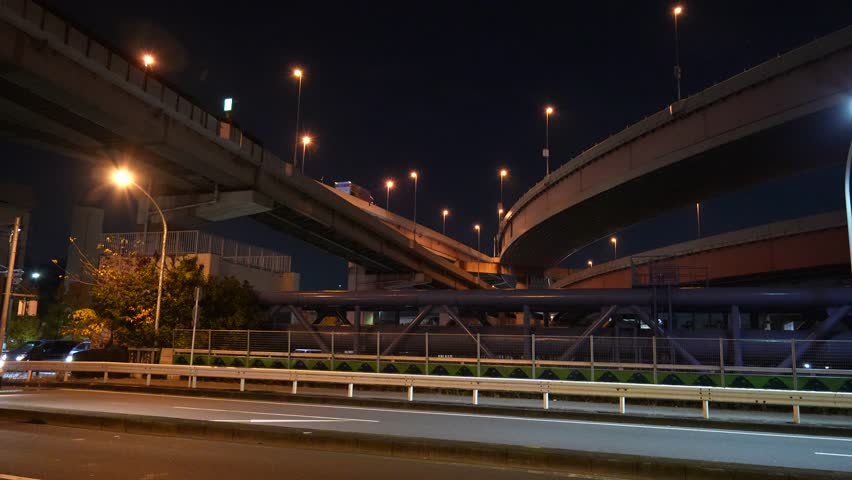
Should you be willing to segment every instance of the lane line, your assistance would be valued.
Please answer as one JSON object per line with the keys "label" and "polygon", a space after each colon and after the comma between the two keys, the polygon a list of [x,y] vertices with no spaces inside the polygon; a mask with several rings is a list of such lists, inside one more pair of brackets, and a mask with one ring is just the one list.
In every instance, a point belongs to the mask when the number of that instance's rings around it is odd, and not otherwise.
{"label": "lane line", "polygon": [[348,420],[325,420],[321,419],[309,420],[287,419],[216,419],[208,421],[224,423],[258,423],[323,423],[344,422]]}
{"label": "lane line", "polygon": [[785,434],[718,429],[687,427],[648,425],[626,423],[600,422],[577,420],[534,418],[510,416],[470,414],[450,412],[438,412],[411,410],[325,405],[315,404],[291,403],[251,400],[210,398],[206,397],[189,397],[178,395],[164,395],[135,392],[119,392],[96,390],[66,389],[67,391],[82,392],[105,393],[120,395],[130,395],[177,398],[185,400],[199,400],[274,405],[280,407],[285,405],[301,407],[391,413],[402,415],[428,415],[519,421],[545,423],[568,424],[622,428],[676,431],[711,434],[751,436],[777,438],[785,438],[801,440],[820,440],[852,443],[852,438],[821,436],[797,434]]}
{"label": "lane line", "polygon": [[831,456],[846,457],[852,457],[852,454],[831,453],[829,452],[814,452],[815,455]]}
{"label": "lane line", "polygon": [[6,474],[0,474],[0,479],[5,480],[38,480],[30,477],[25,477]]}
{"label": "lane line", "polygon": [[185,410],[214,412],[225,413],[238,413],[254,415],[282,416],[287,417],[295,417],[328,421],[349,421],[373,423],[379,423],[379,420],[332,417],[308,415],[292,414],[266,412],[250,411],[206,408],[179,406],[172,406],[173,408]]}

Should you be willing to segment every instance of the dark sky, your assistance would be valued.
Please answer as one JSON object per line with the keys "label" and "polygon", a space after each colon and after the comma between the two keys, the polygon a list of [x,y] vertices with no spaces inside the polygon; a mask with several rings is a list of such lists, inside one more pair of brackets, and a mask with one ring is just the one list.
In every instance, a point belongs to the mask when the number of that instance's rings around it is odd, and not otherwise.
{"label": "dark sky", "polygon": [[[551,120],[552,168],[565,163],[582,150],[671,103],[675,94],[673,77],[674,35],[670,1],[523,2],[519,1],[340,1],[282,2],[184,1],[108,2],[100,0],[74,0],[72,9],[64,2],[56,2],[63,13],[126,52],[154,51],[158,59],[157,71],[214,110],[226,95],[237,99],[236,120],[284,158],[291,158],[295,116],[296,83],[289,73],[295,65],[306,69],[302,100],[304,125],[316,138],[316,148],[309,153],[307,174],[323,181],[351,180],[372,190],[376,199],[384,199],[383,180],[394,177],[400,186],[391,195],[391,209],[410,217],[412,200],[407,172],[414,167],[420,172],[418,220],[440,230],[440,209],[451,208],[447,233],[466,242],[475,242],[472,223],[483,223],[483,248],[489,251],[495,227],[499,167],[510,169],[504,198],[509,206],[543,175],[544,105],[551,104],[558,110]],[[687,2],[679,24],[684,95],[694,93],[788,50],[852,23],[852,3],[847,0],[797,1],[704,1]],[[131,228],[127,204],[108,192],[92,195],[94,180],[78,160],[58,158],[36,151],[0,144],[0,153],[30,159],[17,169],[21,182],[33,184],[41,203],[33,218],[30,263],[64,255],[71,198],[108,207],[107,230]],[[824,169],[706,202],[704,232],[712,233],[834,208],[842,206],[842,182],[839,168]],[[342,262],[246,221],[234,221],[208,228],[293,254],[305,288],[334,288],[344,283]],[[691,208],[621,232],[623,254],[686,239],[695,233]],[[608,245],[601,243],[571,257],[566,264],[579,266],[589,258],[606,258]],[[739,199],[758,194],[761,199],[743,216]],[[783,193],[793,187],[803,195],[795,201]]]}

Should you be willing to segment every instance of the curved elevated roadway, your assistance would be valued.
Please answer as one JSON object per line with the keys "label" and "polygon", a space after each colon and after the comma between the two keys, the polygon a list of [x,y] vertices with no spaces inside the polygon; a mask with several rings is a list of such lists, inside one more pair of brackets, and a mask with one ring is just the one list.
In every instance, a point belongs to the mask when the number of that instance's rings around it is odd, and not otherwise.
{"label": "curved elevated roadway", "polygon": [[764,277],[790,272],[838,268],[848,271],[849,257],[845,215],[841,212],[833,212],[787,221],[774,223],[677,244],[600,264],[588,269],[579,270],[554,282],[551,288],[629,288],[636,282],[647,282],[649,273],[653,267],[668,281],[678,284],[715,284],[720,281],[732,281],[757,276]]}
{"label": "curved elevated roadway", "polygon": [[539,182],[508,211],[500,231],[501,262],[512,267],[526,267],[538,271],[557,264],[571,252],[591,242],[664,211],[697,202],[706,197],[826,163],[844,161],[852,127],[848,116],[852,77],[852,27],[848,27],[767,62],[676,103],[592,147]]}

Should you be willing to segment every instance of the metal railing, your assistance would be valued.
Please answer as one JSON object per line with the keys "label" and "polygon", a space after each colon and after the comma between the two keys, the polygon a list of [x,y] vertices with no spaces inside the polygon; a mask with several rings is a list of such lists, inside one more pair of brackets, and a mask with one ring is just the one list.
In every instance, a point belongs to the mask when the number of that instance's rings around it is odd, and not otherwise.
{"label": "metal railing", "polygon": [[[528,369],[527,377],[536,378],[547,368],[585,369],[589,380],[597,381],[604,370],[645,372],[653,383],[663,382],[669,373],[713,374],[715,384],[728,385],[735,375],[748,375],[784,377],[789,385],[779,387],[795,390],[823,388],[811,379],[852,378],[852,341],[794,339],[782,340],[707,338],[630,337],[592,336],[583,337],[468,334],[355,332],[198,330],[193,351],[195,355],[242,357],[273,357],[282,359],[288,368],[299,359],[325,360],[333,370],[336,362],[357,361],[375,362],[375,371],[380,372],[388,363],[405,362],[432,365],[453,363],[466,365],[473,376],[489,376],[490,367],[510,366]],[[174,330],[173,344],[176,354],[189,354],[191,347],[192,330]]]}
{"label": "metal railing", "polygon": [[72,373],[103,373],[103,383],[108,382],[110,374],[125,374],[145,377],[147,386],[151,384],[152,375],[178,376],[187,377],[189,388],[197,388],[197,378],[220,379],[238,379],[240,391],[245,391],[246,380],[291,382],[292,394],[297,394],[299,383],[348,385],[347,396],[353,398],[356,386],[386,386],[406,389],[408,401],[414,401],[415,389],[445,389],[470,391],[473,405],[479,404],[479,391],[510,392],[541,395],[543,409],[549,409],[550,395],[584,396],[618,398],[618,413],[626,414],[627,399],[678,400],[700,402],[703,418],[710,418],[709,402],[749,404],[779,405],[792,407],[793,423],[801,423],[800,406],[852,409],[852,393],[814,392],[788,392],[776,390],[729,388],[677,385],[616,384],[533,379],[499,378],[476,378],[427,375],[381,374],[353,372],[259,369],[245,368],[97,362],[81,362],[26,361],[22,362],[6,362],[0,373],[13,372],[26,372],[26,381],[31,383],[34,372],[55,372],[58,378],[67,381]]}
{"label": "metal railing", "polygon": [[[223,261],[276,273],[287,273],[291,271],[291,257],[272,250],[250,245],[197,230],[190,231],[169,231],[166,240],[166,254],[172,256],[188,255],[207,253],[220,256]],[[159,253],[162,243],[162,232],[121,232],[117,233],[107,233],[102,236],[101,246],[118,255],[154,256]]]}

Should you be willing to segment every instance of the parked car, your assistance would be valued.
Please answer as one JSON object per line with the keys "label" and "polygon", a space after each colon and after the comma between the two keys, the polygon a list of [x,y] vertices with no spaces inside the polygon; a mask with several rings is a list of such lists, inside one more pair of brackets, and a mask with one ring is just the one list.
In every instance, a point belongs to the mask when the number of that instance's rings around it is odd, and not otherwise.
{"label": "parked car", "polygon": [[91,349],[91,341],[83,341],[74,346],[68,353],[68,354],[65,358],[65,362],[70,362],[74,360],[74,355],[80,352],[87,351]]}
{"label": "parked car", "polygon": [[7,360],[12,361],[23,361],[28,360],[31,353],[35,348],[41,346],[44,341],[41,340],[32,341],[26,342],[13,350],[9,352],[5,353],[0,356],[0,360],[5,361]]}

